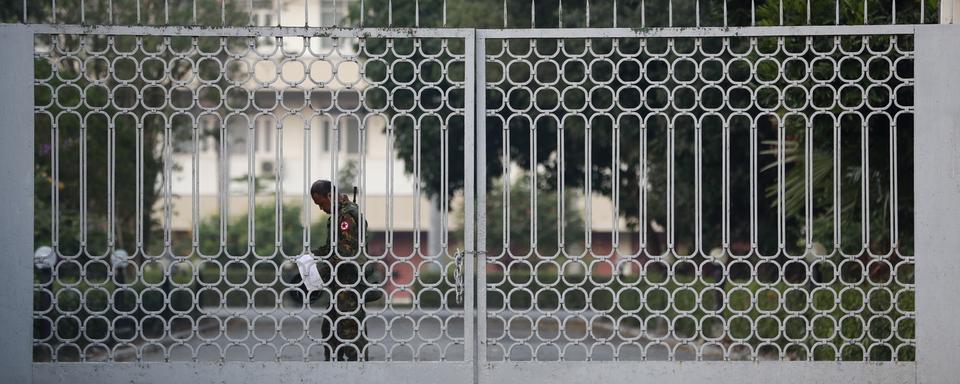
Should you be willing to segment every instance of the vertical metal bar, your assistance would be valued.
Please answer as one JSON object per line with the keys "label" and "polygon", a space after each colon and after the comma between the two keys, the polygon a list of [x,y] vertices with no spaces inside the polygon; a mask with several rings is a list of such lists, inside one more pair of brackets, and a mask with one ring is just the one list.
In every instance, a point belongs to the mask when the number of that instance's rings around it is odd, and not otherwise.
{"label": "vertical metal bar", "polygon": [[730,254],[730,231],[732,224],[730,221],[730,197],[731,193],[730,168],[730,154],[731,156],[730,141],[731,132],[730,123],[730,119],[724,118],[722,124],[722,166],[722,193],[722,221],[721,228],[722,246],[723,250],[726,254]]}
{"label": "vertical metal bar", "polygon": [[536,17],[536,8],[535,6],[536,4],[535,0],[531,0],[530,4],[531,16],[531,28],[536,28],[536,21],[535,23]]}
{"label": "vertical metal bar", "polygon": [[473,104],[475,108],[474,112],[476,135],[473,149],[476,159],[474,174],[476,192],[475,196],[476,248],[478,256],[477,260],[476,285],[477,326],[474,334],[476,351],[474,355],[475,381],[480,379],[479,365],[486,362],[486,266],[487,262],[486,225],[486,146],[485,63],[486,59],[485,46],[486,40],[482,34],[477,34],[476,39],[474,60],[475,66],[474,91],[476,95]]}
{"label": "vertical metal bar", "polygon": [[956,263],[956,250],[960,248],[960,219],[960,181],[956,178],[960,171],[960,152],[955,151],[960,142],[960,132],[956,128],[960,123],[960,116],[956,112],[960,107],[960,99],[955,96],[960,80],[954,64],[960,59],[960,42],[956,38],[960,32],[960,27],[954,26],[917,27],[916,44],[916,68],[923,68],[916,73],[915,148],[915,179],[916,257],[921,261],[916,264],[916,288],[917,383],[949,382],[957,373],[956,357],[960,352],[960,333],[943,331],[955,327],[956,312],[960,305],[960,295],[955,294],[956,279],[960,274],[960,263]]}
{"label": "vertical metal bar", "polygon": [[[273,131],[276,145],[274,153],[274,164],[277,164],[277,172],[273,172],[273,180],[276,190],[274,203],[276,207],[277,239],[277,248],[285,255],[282,244],[283,236],[283,181],[281,177],[283,169],[283,120],[277,119],[273,121],[275,125]],[[310,253],[311,220],[310,211],[312,200],[310,194],[310,177],[313,161],[305,161],[303,169],[305,183],[303,187],[301,206],[303,210],[300,232],[301,246],[300,255]],[[303,126],[303,159],[314,159],[310,147],[313,143],[313,127],[310,123],[312,119],[305,119]]]}
{"label": "vertical metal bar", "polygon": [[474,234],[475,212],[477,208],[475,204],[475,149],[475,113],[476,107],[475,98],[476,86],[475,82],[476,70],[471,70],[470,66],[482,68],[476,62],[476,36],[471,32],[465,39],[465,54],[464,63],[466,63],[464,83],[465,104],[464,117],[464,192],[465,196],[464,219],[464,248],[466,252],[464,262],[463,278],[464,284],[464,361],[473,361],[476,370],[475,335],[474,285],[474,256],[476,251]]}
{"label": "vertical metal bar", "polygon": [[695,25],[696,27],[700,27],[700,4],[699,0],[695,0]]}
{"label": "vertical metal bar", "polygon": [[88,217],[87,215],[88,205],[87,192],[88,188],[87,177],[87,158],[88,154],[87,147],[87,119],[82,117],[78,117],[79,126],[79,147],[80,151],[79,162],[79,188],[80,202],[79,206],[80,220],[79,236],[80,244],[80,254],[87,254]]}
{"label": "vertical metal bar", "polygon": [[[841,217],[840,195],[841,191],[840,187],[841,177],[840,149],[841,133],[839,119],[834,119],[833,136],[833,149],[832,153],[833,159],[833,183],[832,187],[833,203],[833,238],[834,250],[841,249],[840,221]],[[834,41],[839,45],[839,37]]]}
{"label": "vertical metal bar", "polygon": [[0,114],[3,118],[0,127],[3,137],[0,141],[0,180],[5,180],[0,186],[0,217],[4,218],[0,223],[0,250],[5,273],[3,290],[0,294],[0,324],[4,324],[0,332],[0,370],[7,382],[32,382],[32,322],[33,304],[32,299],[33,269],[32,258],[34,219],[34,184],[33,155],[34,151],[33,82],[33,34],[27,27],[20,25],[1,25],[0,30],[0,47],[7,54],[0,56],[0,63],[5,70],[0,73],[0,89],[5,90],[0,96]]}
{"label": "vertical metal bar", "polygon": [[778,5],[779,7],[778,12],[779,10],[779,24],[777,25],[784,25],[784,18],[783,14],[784,10],[783,4],[783,0],[780,0]]}
{"label": "vertical metal bar", "polygon": [[785,143],[786,119],[779,116],[777,118],[777,230],[777,249],[780,254],[784,253],[786,249],[785,244],[786,231],[785,186]]}
{"label": "vertical metal bar", "polygon": [[[639,184],[639,202],[640,210],[639,214],[640,218],[639,224],[640,238],[640,252],[641,254],[647,251],[647,201],[646,186],[649,182],[649,175],[646,158],[647,154],[647,120],[649,116],[640,119],[640,130],[639,159],[641,180]],[[560,172],[561,176],[564,173]]]}
{"label": "vertical metal bar", "polygon": [[508,1],[504,0],[503,5],[503,27],[506,28],[507,28],[507,2]]}
{"label": "vertical metal bar", "polygon": [[[814,220],[813,211],[814,206],[813,193],[814,188],[813,173],[813,143],[814,137],[812,118],[807,118],[805,123],[804,146],[804,183],[805,207],[804,211],[805,221],[804,229],[805,233],[804,242],[805,245],[804,252],[810,252],[813,247],[813,224]],[[812,38],[807,38],[807,45],[811,44]]]}
{"label": "vertical metal bar", "polygon": [[[136,142],[135,147],[136,159],[135,163],[136,183],[136,196],[135,200],[136,212],[136,252],[145,255],[147,247],[144,241],[145,233],[147,229],[144,222],[144,209],[143,205],[144,195],[144,179],[143,175],[144,151],[144,123],[142,117],[137,120],[136,129]],[[142,39],[138,39],[138,43],[142,43]]]}
{"label": "vertical metal bar", "polygon": [[246,172],[247,182],[247,242],[248,254],[255,254],[255,244],[256,238],[255,234],[256,214],[256,204],[255,200],[256,194],[255,180],[256,158],[256,141],[257,132],[255,128],[255,120],[247,118],[246,140],[247,158],[247,168]]}
{"label": "vertical metal bar", "polygon": [[[594,231],[593,224],[592,175],[593,164],[592,151],[592,128],[589,120],[584,117],[585,128],[584,153],[584,177],[583,184],[584,182],[585,215],[585,247],[588,255],[593,255],[592,244],[592,236]],[[589,39],[586,46],[589,51]],[[561,168],[558,172],[564,172]],[[531,233],[531,238],[535,235]]]}
{"label": "vertical metal bar", "polygon": [[[939,3],[940,16],[939,23],[942,24],[954,24],[960,21],[960,0],[944,0]],[[921,15],[923,15],[923,6],[926,1],[921,1]]]}
{"label": "vertical metal bar", "polygon": [[538,233],[537,210],[537,188],[538,182],[536,158],[537,160],[537,148],[536,141],[537,135],[536,126],[536,122],[532,121],[528,132],[529,142],[529,156],[530,162],[529,171],[530,175],[529,180],[529,196],[530,218],[530,225],[529,229],[530,237],[530,250],[531,254],[536,254],[538,244],[536,234]]}
{"label": "vertical metal bar", "polygon": [[[368,195],[367,183],[368,175],[368,169],[367,162],[369,148],[367,131],[370,127],[366,125],[366,120],[362,119],[358,125],[360,140],[360,171],[359,175],[360,200],[359,204],[361,217],[368,217],[367,199]],[[359,244],[367,244],[368,233],[365,227],[364,230],[359,231]],[[362,251],[364,255],[369,256],[369,249],[364,247]]]}
{"label": "vertical metal bar", "polygon": [[[898,127],[897,123],[898,119],[894,117],[891,121],[889,141],[890,145],[890,183],[891,193],[891,199],[890,203],[891,215],[891,250],[894,254],[898,254],[899,240],[899,212],[898,207],[900,207],[899,200],[899,179],[897,167],[899,163],[898,158],[898,147],[896,139]],[[891,38],[891,44],[897,45],[897,36]]]}
{"label": "vertical metal bar", "polygon": [[163,205],[163,214],[164,212],[163,226],[164,254],[172,255],[171,244],[172,246],[172,232],[171,228],[172,224],[172,182],[173,162],[174,162],[172,150],[173,143],[172,136],[172,123],[170,118],[164,118],[164,132],[162,152],[163,166],[163,179],[162,183]]}
{"label": "vertical metal bar", "polygon": [[668,119],[667,126],[666,185],[667,184],[666,202],[667,206],[666,213],[667,218],[666,222],[667,254],[672,253],[675,248],[675,231],[676,227],[675,222],[675,166],[675,119]]}
{"label": "vertical metal bar", "polygon": [[53,119],[53,123],[51,127],[51,145],[52,143],[51,160],[52,175],[51,192],[51,245],[58,254],[60,253],[59,242],[59,231],[60,227],[59,216],[59,160],[60,152],[58,119]]}
{"label": "vertical metal bar", "polygon": [[586,13],[585,11],[586,21],[585,25],[588,29],[590,26],[590,1],[588,0],[585,1],[586,5]]}
{"label": "vertical metal bar", "polygon": [[423,189],[422,166],[423,162],[422,145],[422,140],[423,132],[421,123],[422,119],[414,119],[413,124],[414,139],[413,146],[413,169],[414,191],[413,223],[414,227],[413,244],[413,251],[414,255],[421,255],[421,232],[422,228],[421,223],[421,207],[420,202],[423,195]]}
{"label": "vertical metal bar", "polygon": [[228,138],[225,120],[219,120],[219,127],[220,134],[219,139],[219,169],[218,173],[219,179],[218,197],[219,205],[219,220],[220,254],[226,251],[226,227],[228,219],[228,201],[227,197],[229,184],[230,174],[229,176],[227,145]]}
{"label": "vertical metal bar", "polygon": [[[862,252],[869,251],[869,243],[868,245],[870,229],[869,220],[870,185],[869,146],[869,132],[868,121],[869,117],[861,117],[860,137],[861,151],[861,166],[863,177],[861,177],[861,205],[860,209],[861,213],[860,219],[861,239],[860,244]],[[862,43],[868,44],[868,40],[865,36]]]}
{"label": "vertical metal bar", "polygon": [[868,24],[868,2],[869,1],[865,0],[863,2],[863,15],[864,19],[863,20],[863,24]]}
{"label": "vertical metal bar", "polygon": [[387,136],[387,175],[386,179],[387,191],[387,227],[385,239],[385,243],[386,253],[393,253],[394,215],[394,188],[395,160],[395,127],[393,119],[388,119],[386,130]]}
{"label": "vertical metal bar", "polygon": [[[192,166],[191,175],[191,232],[192,230],[191,238],[192,250],[199,254],[200,234],[199,203],[199,176],[200,178],[199,167],[200,137],[199,122],[194,121],[192,132],[192,139],[191,162]],[[113,152],[111,159],[110,164],[115,164],[115,150],[114,143],[111,147]],[[111,123],[111,137],[115,134],[113,121]],[[115,203],[115,199],[110,198],[111,208]],[[112,183],[109,191],[113,191]],[[111,220],[113,220],[113,214],[111,214]],[[112,227],[110,233],[113,233]]]}
{"label": "vertical metal bar", "polygon": [[562,28],[563,26],[563,11],[562,0],[558,0],[558,28]]}
{"label": "vertical metal bar", "polygon": [[641,0],[641,4],[640,8],[641,12],[641,28],[645,28],[646,27],[645,20],[645,0]]}
{"label": "vertical metal bar", "polygon": [[892,15],[891,21],[891,24],[895,25],[896,23],[896,0],[891,0],[891,4],[890,2]]}
{"label": "vertical metal bar", "polygon": [[[510,248],[511,236],[510,210],[511,200],[511,182],[512,178],[511,171],[511,154],[510,150],[511,144],[509,128],[509,121],[504,121],[502,129],[500,131],[502,137],[501,152],[501,188],[502,192],[501,197],[502,203],[501,207],[502,237],[502,246],[505,253],[512,256],[512,252]],[[506,40],[501,40],[502,52],[506,52],[508,43]],[[510,59],[504,58],[503,62]],[[561,223],[563,218],[561,215]]]}
{"label": "vertical metal bar", "polygon": [[[835,25],[839,25],[840,23],[840,2],[838,1],[836,2],[835,3]],[[921,2],[921,8],[922,6],[922,2]]]}
{"label": "vertical metal bar", "polygon": [[280,1],[282,0],[274,0],[275,10],[275,25],[280,26],[281,24],[281,6]]}
{"label": "vertical metal bar", "polygon": [[724,0],[723,5],[723,26],[726,27],[728,26],[728,13],[727,0]]}
{"label": "vertical metal bar", "polygon": [[[558,124],[556,146],[557,150],[557,154],[558,184],[557,200],[558,210],[558,223],[562,223],[566,222],[565,217],[566,210],[565,203],[565,171],[565,150],[564,135],[565,137],[564,121],[562,120]],[[558,243],[558,253],[566,255],[565,248],[565,225],[558,225],[559,232]],[[558,40],[558,47],[562,50],[564,46],[564,40]]]}
{"label": "vertical metal bar", "polygon": [[[613,225],[611,247],[612,249],[611,256],[618,258],[621,253],[619,248],[620,246],[620,194],[620,177],[621,173],[620,169],[621,159],[620,153],[621,149],[621,135],[620,118],[614,118],[613,123],[613,131],[612,135],[613,149],[611,156],[612,182],[612,205]],[[617,44],[616,39],[613,44]]]}
{"label": "vertical metal bar", "polygon": [[[333,128],[331,133],[335,139],[332,142],[332,152],[330,166],[330,179],[336,193],[331,192],[331,199],[336,199],[331,202],[332,211],[330,215],[328,230],[328,236],[330,240],[331,255],[344,256],[339,254],[338,249],[339,233],[336,229],[336,221],[339,217],[340,208],[339,199],[339,193],[343,193],[342,186],[339,185],[337,178],[339,167],[339,161],[341,146],[341,120],[339,116],[332,117],[333,123]],[[308,204],[310,183],[312,182],[311,178],[307,175],[304,182],[305,186],[304,193],[304,204]],[[415,210],[415,221],[419,216],[418,206]],[[415,234],[419,233],[419,227],[415,227]],[[310,221],[304,223],[305,227],[310,225]],[[336,93],[333,97],[333,102],[336,102]],[[309,253],[309,245],[304,251]],[[419,199],[419,192],[415,197]],[[309,140],[304,141],[309,145]],[[414,240],[419,237],[415,235]]]}
{"label": "vertical metal bar", "polygon": [[613,2],[613,28],[617,28],[617,1],[615,0]]}
{"label": "vertical metal bar", "polygon": [[695,159],[694,163],[695,169],[695,175],[694,179],[695,185],[695,248],[695,252],[699,252],[704,255],[709,254],[703,251],[703,194],[702,190],[703,180],[702,175],[703,161],[702,154],[703,150],[702,137],[702,119],[695,119]]}
{"label": "vertical metal bar", "polygon": [[672,27],[674,26],[673,19],[673,6],[672,0],[668,1],[668,27]]}
{"label": "vertical metal bar", "polygon": [[[757,118],[751,119],[750,135],[749,156],[750,202],[750,237],[751,251],[755,253],[758,249],[758,230],[757,226],[758,218],[758,199],[757,194],[758,177],[757,164],[758,160],[757,129]],[[753,38],[752,44],[757,44]]]}
{"label": "vertical metal bar", "polygon": [[115,248],[116,206],[116,194],[115,190],[116,174],[116,119],[108,119],[108,140],[107,147],[108,149],[107,162],[108,169],[107,174],[107,219],[108,223],[107,228],[107,239],[108,251],[112,252]]}

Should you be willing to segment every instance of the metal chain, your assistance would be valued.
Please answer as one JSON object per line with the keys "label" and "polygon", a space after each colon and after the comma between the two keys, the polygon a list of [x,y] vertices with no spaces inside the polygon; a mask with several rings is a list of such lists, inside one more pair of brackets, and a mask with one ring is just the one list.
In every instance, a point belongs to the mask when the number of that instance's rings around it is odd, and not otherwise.
{"label": "metal chain", "polygon": [[462,303],[463,291],[463,251],[458,248],[455,255],[455,272],[454,276],[455,282],[456,301],[459,305]]}

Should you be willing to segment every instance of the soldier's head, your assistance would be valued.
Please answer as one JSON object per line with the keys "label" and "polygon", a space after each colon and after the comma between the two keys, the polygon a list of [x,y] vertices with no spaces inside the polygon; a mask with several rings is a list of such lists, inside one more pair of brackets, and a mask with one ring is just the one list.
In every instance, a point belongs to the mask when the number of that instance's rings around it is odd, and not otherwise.
{"label": "soldier's head", "polygon": [[320,179],[313,183],[310,191],[313,202],[322,210],[329,215],[332,210],[332,197],[336,195],[336,187],[328,180]]}

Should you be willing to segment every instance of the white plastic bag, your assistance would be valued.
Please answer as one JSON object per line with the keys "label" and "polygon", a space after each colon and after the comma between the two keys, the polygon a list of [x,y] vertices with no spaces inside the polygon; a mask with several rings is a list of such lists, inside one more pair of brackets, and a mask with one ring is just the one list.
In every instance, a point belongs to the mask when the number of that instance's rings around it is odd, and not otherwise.
{"label": "white plastic bag", "polygon": [[323,284],[322,279],[316,264],[318,262],[309,254],[304,254],[296,261],[302,280],[308,291],[308,293],[314,291],[322,289]]}

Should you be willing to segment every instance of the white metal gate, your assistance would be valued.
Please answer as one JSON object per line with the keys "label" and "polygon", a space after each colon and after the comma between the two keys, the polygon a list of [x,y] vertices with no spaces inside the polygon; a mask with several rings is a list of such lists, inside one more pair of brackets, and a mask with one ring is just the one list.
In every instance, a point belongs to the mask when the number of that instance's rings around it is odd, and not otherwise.
{"label": "white metal gate", "polygon": [[[426,28],[377,28],[6,25],[1,30],[13,49],[30,59],[10,59],[10,87],[32,88],[33,98],[8,97],[4,106],[33,128],[5,145],[11,159],[28,147],[8,168],[13,177],[34,177],[29,187],[7,187],[15,213],[30,205],[32,295],[23,292],[12,307],[32,306],[32,373],[35,381],[300,380],[309,377],[352,382],[378,380],[455,382],[604,381],[830,382],[869,379],[884,382],[931,382],[952,369],[931,358],[929,379],[917,378],[924,353],[922,314],[929,310],[928,324],[944,324],[952,299],[918,297],[916,256],[925,240],[941,253],[950,249],[918,212],[935,210],[958,191],[931,182],[930,173],[949,161],[920,154],[932,141],[921,118],[919,91],[921,41],[947,40],[936,26],[782,26],[769,26],[633,29],[618,27],[615,4],[613,28]],[[297,257],[339,237],[337,222],[321,220],[309,193],[311,182],[328,178],[357,203],[368,226],[361,233],[362,259],[315,253],[333,272],[348,264],[386,277],[359,285],[331,280],[321,299],[304,304],[298,283],[290,281]],[[349,310],[330,297],[345,294],[360,300],[373,292],[385,297]],[[365,362],[322,362],[342,349],[356,349]],[[11,247],[24,248],[24,223],[10,223]],[[349,323],[364,329],[360,338],[345,337],[328,328]],[[946,290],[947,273],[930,278],[931,291]]]}
{"label": "white metal gate", "polygon": [[[473,32],[461,30],[373,31],[313,31],[314,37],[281,29],[267,34],[221,30],[105,30],[36,32],[36,84],[37,108],[40,174],[49,163],[50,262],[41,248],[36,265],[33,360],[40,362],[228,362],[336,360],[342,349],[355,349],[369,361],[436,361],[435,367],[405,374],[410,377],[447,377],[448,381],[472,381],[462,373],[473,361],[472,222],[441,234],[435,252],[422,246],[421,189],[428,181],[413,186],[413,239],[406,252],[395,225],[409,209],[399,192],[394,151],[413,150],[413,174],[429,167],[440,174],[438,181],[441,226],[452,227],[449,208],[450,157],[426,156],[428,144],[445,153],[452,147],[472,147],[473,79]],[[310,184],[319,177],[355,184],[354,197],[367,223],[387,225],[381,238],[361,230],[359,242],[367,245],[363,258],[338,262],[314,251],[320,262],[335,271],[348,264],[386,276],[383,281],[368,281],[368,290],[339,280],[317,300],[301,301],[303,287],[291,281],[296,258],[323,243],[322,235],[338,241],[337,221],[324,228],[311,220]],[[356,308],[344,308],[329,295],[364,297],[375,292],[385,297]],[[327,331],[344,322],[364,328],[362,340]],[[189,216],[190,236],[178,238],[172,230],[176,214]],[[179,174],[190,188],[185,202],[177,205],[176,181]],[[204,178],[217,179],[216,199],[203,199]],[[162,206],[162,215],[152,229],[141,212]],[[204,165],[207,144],[214,146],[216,169]],[[107,185],[90,186],[92,172],[106,172]],[[78,201],[66,201],[65,184],[82,190]],[[355,161],[355,174],[343,177],[340,162]],[[134,223],[123,221],[122,207],[136,208]],[[230,166],[246,167],[237,189]],[[302,150],[301,164],[290,164],[286,152]],[[103,151],[106,168],[93,171],[97,151]],[[292,186],[302,198],[297,206],[283,191]],[[156,162],[162,182],[149,177],[150,160]],[[310,170],[314,158],[323,156],[326,170]],[[387,190],[378,208],[370,190]],[[262,155],[277,165],[274,173],[262,167]],[[217,206],[213,216],[204,217],[205,203]],[[95,187],[107,195],[98,200],[88,195]],[[387,365],[386,376],[406,369]],[[79,209],[77,217],[69,216],[69,204]],[[393,70],[407,64],[414,71]],[[369,177],[379,171],[387,180]],[[468,171],[474,166],[454,160]],[[72,228],[78,236],[63,235]],[[405,138],[409,146],[394,143]],[[125,247],[129,255],[116,256]]]}
{"label": "white metal gate", "polygon": [[[651,361],[911,361],[915,360],[912,218],[902,227],[900,193],[911,206],[912,194],[898,183],[902,164],[912,164],[913,94],[913,33],[906,31],[836,33],[836,29],[800,28],[792,30],[730,31],[655,31],[639,36],[633,31],[480,31],[479,56],[485,58],[486,101],[477,114],[486,118],[479,138],[497,158],[499,180],[477,187],[488,192],[477,204],[489,208],[477,227],[501,232],[479,235],[480,263],[478,312],[482,382],[524,382],[537,379],[626,381],[631,377],[686,381],[673,376],[683,365]],[[757,369],[755,375],[795,381],[828,381],[864,374],[857,365],[786,362]],[[911,371],[895,364],[869,367],[894,381],[910,381]],[[706,378],[717,365],[694,366]],[[850,179],[853,168],[875,176]],[[876,210],[891,212],[879,222]],[[613,370],[609,376],[598,375],[596,369]]]}

